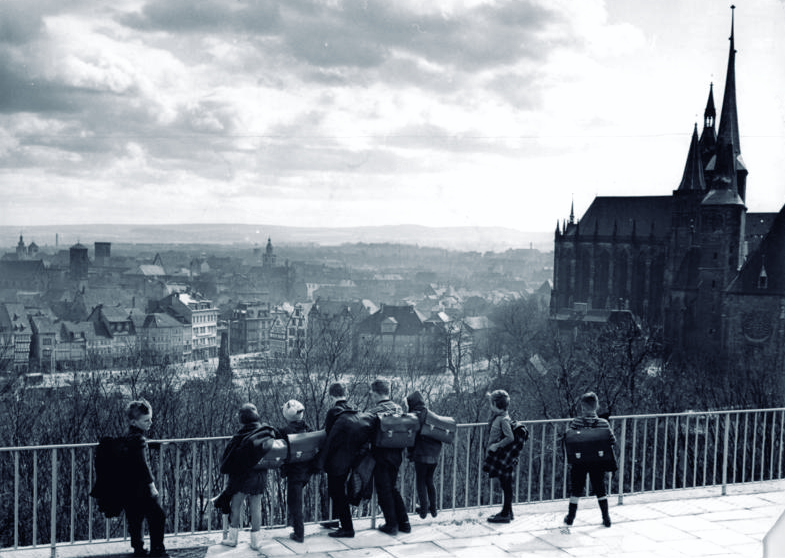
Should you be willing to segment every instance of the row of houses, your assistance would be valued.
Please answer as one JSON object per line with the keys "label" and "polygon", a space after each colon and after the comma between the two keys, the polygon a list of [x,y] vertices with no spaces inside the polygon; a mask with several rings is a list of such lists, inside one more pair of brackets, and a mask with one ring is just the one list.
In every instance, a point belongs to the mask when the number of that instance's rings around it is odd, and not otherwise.
{"label": "row of houses", "polygon": [[29,307],[16,303],[0,303],[0,361],[3,370],[13,369],[19,371],[38,369],[47,371],[84,366],[88,364],[106,366],[143,357],[147,359],[165,358],[175,362],[216,357],[218,348],[218,309],[208,300],[194,293],[173,293],[158,301],[146,311],[101,303],[93,307],[84,319],[64,319],[48,307]]}
{"label": "row of houses", "polygon": [[341,350],[344,355],[355,355],[359,347],[372,347],[394,360],[404,361],[413,357],[426,357],[437,367],[449,353],[449,338],[455,339],[455,331],[461,331],[461,346],[464,351],[491,327],[490,321],[482,318],[466,318],[458,324],[442,311],[426,316],[412,305],[376,305],[367,300],[341,301],[319,299],[313,303],[283,304],[272,308],[268,302],[254,301],[238,303],[228,320],[219,320],[219,311],[210,300],[190,292],[175,292],[151,304],[145,311],[100,303],[92,307],[84,319],[66,319],[47,308],[28,308],[21,304],[0,303],[0,360],[4,370],[14,369],[19,371],[71,369],[87,365],[104,367],[132,362],[183,362],[217,357],[222,336],[226,335],[230,354],[264,353],[276,358],[300,357],[316,351]]}

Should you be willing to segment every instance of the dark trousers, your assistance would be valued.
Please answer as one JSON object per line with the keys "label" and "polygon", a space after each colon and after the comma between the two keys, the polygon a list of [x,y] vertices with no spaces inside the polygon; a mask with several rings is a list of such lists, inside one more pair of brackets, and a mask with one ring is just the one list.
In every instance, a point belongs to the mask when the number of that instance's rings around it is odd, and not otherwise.
{"label": "dark trousers", "polygon": [[415,462],[416,486],[421,510],[436,511],[436,491],[433,479],[437,464]]}
{"label": "dark trousers", "polygon": [[570,475],[570,496],[578,498],[584,495],[587,472],[590,478],[591,485],[597,498],[603,498],[607,496],[605,481],[605,470],[583,466],[572,465]]}
{"label": "dark trousers", "polygon": [[353,531],[353,525],[350,507],[346,492],[346,481],[348,476],[348,472],[340,475],[328,475],[328,492],[333,504],[333,515],[338,518],[342,529],[350,531]]}
{"label": "dark trousers", "polygon": [[391,527],[408,524],[408,515],[402,498],[396,486],[399,467],[398,465],[383,461],[377,461],[374,470],[374,481],[379,505],[382,511],[386,524]]}
{"label": "dark trousers", "polygon": [[512,491],[513,479],[512,475],[502,475],[498,477],[502,491],[503,497],[502,515],[508,515],[512,513]]}
{"label": "dark trousers", "polygon": [[293,528],[294,534],[300,536],[304,536],[303,500],[303,491],[306,481],[292,481],[290,478],[287,482],[287,510],[288,522]]}
{"label": "dark trousers", "polygon": [[142,527],[143,519],[147,519],[150,538],[150,543],[151,549],[164,549],[164,542],[165,514],[157,500],[148,495],[143,497],[136,497],[126,503],[125,510],[130,540],[131,544],[134,549],[142,549],[144,545]]}

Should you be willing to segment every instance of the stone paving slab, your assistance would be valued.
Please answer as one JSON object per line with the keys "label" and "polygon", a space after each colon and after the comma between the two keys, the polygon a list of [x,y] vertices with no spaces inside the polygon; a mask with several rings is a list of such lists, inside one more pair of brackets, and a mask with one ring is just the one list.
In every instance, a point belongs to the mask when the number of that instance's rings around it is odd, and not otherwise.
{"label": "stone paving slab", "polygon": [[385,550],[396,558],[408,558],[412,557],[423,558],[448,558],[453,555],[433,542],[416,542],[411,544],[404,544],[389,546],[385,547]]}
{"label": "stone paving slab", "polygon": [[[411,516],[412,533],[390,536],[371,528],[371,520],[355,520],[356,537],[349,539],[333,539],[319,525],[307,525],[305,543],[296,543],[288,538],[290,529],[266,529],[262,551],[267,558],[303,556],[310,558],[450,558],[471,558],[600,556],[611,558],[741,558],[762,557],[762,539],[785,509],[785,480],[728,487],[728,494],[723,496],[718,488],[697,489],[626,495],[622,506],[611,497],[609,510],[614,523],[610,529],[603,527],[595,499],[582,498],[574,526],[567,528],[562,524],[566,500],[539,504],[518,504],[514,508],[516,518],[511,524],[490,524],[486,518],[499,510],[497,506],[468,510],[442,510],[436,518]],[[221,532],[167,537],[166,544],[176,558],[178,549],[201,547],[203,553],[194,558],[259,558],[259,554],[248,547],[250,533],[246,530],[241,533],[236,549],[220,545]],[[129,556],[130,547],[127,541],[57,546],[57,557],[68,558]],[[40,546],[36,548],[0,551],[0,558],[51,558],[50,547]]]}

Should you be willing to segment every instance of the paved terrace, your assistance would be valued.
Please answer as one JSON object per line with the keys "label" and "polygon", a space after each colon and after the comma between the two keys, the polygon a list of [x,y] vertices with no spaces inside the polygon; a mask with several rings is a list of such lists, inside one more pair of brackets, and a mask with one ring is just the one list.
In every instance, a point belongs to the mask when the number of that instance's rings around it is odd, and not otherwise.
{"label": "paved terrace", "polygon": [[[392,537],[370,528],[370,520],[355,521],[356,536],[352,539],[334,539],[327,536],[327,530],[315,525],[306,525],[305,543],[295,543],[287,537],[291,529],[269,529],[261,553],[269,557],[358,558],[460,557],[473,558],[600,556],[621,558],[738,557],[760,557],[764,555],[764,537],[785,510],[785,480],[727,486],[727,495],[722,495],[720,487],[704,488],[626,495],[622,506],[615,497],[610,498],[611,528],[602,527],[599,509],[594,498],[582,498],[574,525],[567,530],[562,523],[567,501],[514,505],[515,520],[509,524],[490,524],[485,518],[498,511],[496,507],[441,511],[437,517],[422,520],[416,515],[411,516],[412,532]],[[166,538],[166,544],[173,558],[253,558],[259,555],[248,547],[249,534],[247,530],[241,533],[239,545],[234,549],[220,545],[221,532]],[[127,541],[58,546],[57,557],[88,557],[129,556],[130,546]],[[47,558],[51,556],[50,547],[0,552],[0,558]],[[785,556],[785,546],[777,549],[768,548],[769,556]]]}

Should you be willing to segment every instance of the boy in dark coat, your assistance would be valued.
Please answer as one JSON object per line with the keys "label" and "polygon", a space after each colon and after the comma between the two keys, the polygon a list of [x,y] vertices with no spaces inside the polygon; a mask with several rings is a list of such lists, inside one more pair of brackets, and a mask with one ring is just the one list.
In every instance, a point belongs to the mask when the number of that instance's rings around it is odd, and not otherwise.
{"label": "boy in dark coat", "polygon": [[[429,511],[433,517],[437,517],[436,498],[436,492],[433,478],[442,447],[442,441],[423,436],[418,433],[416,437],[414,446],[408,450],[408,456],[414,463],[416,478],[416,485],[420,507],[416,510],[423,520]],[[425,402],[418,390],[407,396],[407,404],[409,412],[418,415],[421,430],[425,422],[428,412]]]}
{"label": "boy in dark coat", "polygon": [[[302,543],[304,539],[303,494],[303,490],[310,478],[311,463],[307,462],[299,463],[283,464],[282,469],[282,474],[287,480],[287,513],[289,522],[293,528],[293,533],[290,533],[290,539]],[[289,400],[283,407],[282,411],[287,423],[280,432],[284,435],[308,432],[312,431],[304,420],[304,406],[298,400]]]}
{"label": "boy in dark coat", "polygon": [[[373,447],[373,456],[376,462],[374,470],[374,482],[377,492],[378,502],[384,516],[385,523],[379,527],[380,531],[392,535],[402,532],[407,533],[411,532],[411,528],[404,502],[397,487],[398,472],[403,458],[403,449]],[[374,404],[368,412],[377,416],[392,414],[401,414],[402,410],[399,405],[390,400],[390,382],[378,379],[371,384],[370,396]]]}
{"label": "boy in dark coat", "polygon": [[[128,478],[124,508],[128,524],[129,537],[134,550],[133,556],[169,557],[164,546],[165,515],[160,503],[160,498],[147,459],[147,440],[144,435],[152,426],[152,407],[148,401],[141,399],[128,404],[127,417],[129,421],[129,427],[125,437],[125,446],[127,454],[126,467]],[[143,548],[142,523],[146,517],[148,525],[151,549],[149,553]]]}
{"label": "boy in dark coat", "polygon": [[[572,525],[575,518],[580,497],[584,492],[587,473],[589,475],[591,484],[595,492],[602,515],[604,527],[611,527],[611,519],[609,515],[605,477],[606,470],[600,467],[572,464],[570,468],[570,496],[567,514],[564,519],[565,524]],[[608,421],[598,417],[597,413],[599,406],[598,396],[593,392],[588,392],[580,397],[580,416],[573,419],[567,428],[575,430],[590,429],[608,429],[612,445],[615,444],[615,437]]]}
{"label": "boy in dark coat", "polygon": [[[339,415],[345,412],[356,413],[356,409],[347,402],[345,389],[342,383],[334,383],[329,386],[328,393],[333,401],[333,406],[328,410],[325,422],[326,440],[323,448],[317,456],[317,469],[322,469],[327,473],[328,485],[328,493],[333,505],[333,515],[338,518],[340,527],[330,532],[329,536],[339,538],[351,538],[355,535],[349,502],[346,490],[346,483],[350,468],[355,458],[356,448],[347,443],[346,435],[334,427]],[[324,522],[324,526],[332,526],[332,522]]]}

